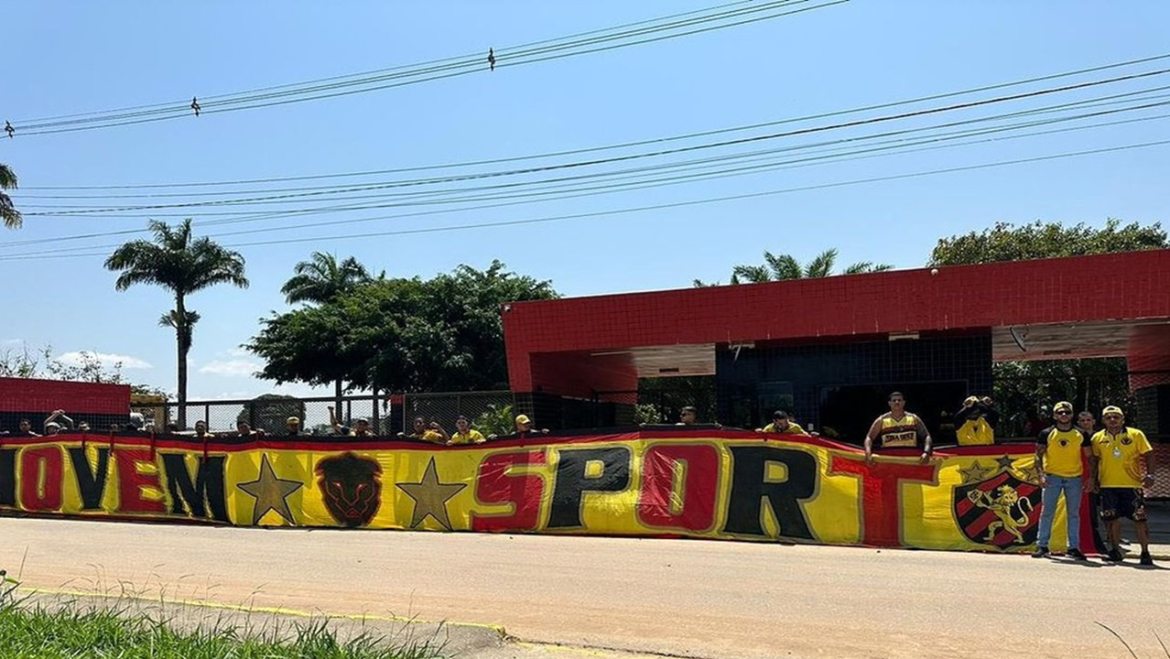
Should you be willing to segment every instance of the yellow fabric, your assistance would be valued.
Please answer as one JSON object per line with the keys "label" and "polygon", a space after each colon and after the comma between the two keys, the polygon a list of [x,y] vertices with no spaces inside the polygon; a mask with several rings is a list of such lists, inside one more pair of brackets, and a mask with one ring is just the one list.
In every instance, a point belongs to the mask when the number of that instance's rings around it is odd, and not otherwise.
{"label": "yellow fabric", "polygon": [[882,448],[913,447],[917,445],[917,425],[919,421],[917,417],[910,413],[905,413],[903,418],[899,420],[887,415],[882,420],[878,435]]}
{"label": "yellow fabric", "polygon": [[957,441],[960,446],[989,445],[994,444],[994,430],[983,417],[977,419],[967,420],[957,431]]}
{"label": "yellow fabric", "polygon": [[1044,473],[1066,478],[1078,477],[1083,474],[1082,449],[1089,447],[1084,444],[1084,435],[1075,427],[1067,431],[1062,431],[1054,427],[1047,440],[1044,458]]}
{"label": "yellow fabric", "polygon": [[451,434],[451,443],[457,445],[463,445],[477,443],[481,443],[487,440],[477,429],[469,429],[467,433],[461,433],[457,431]]}
{"label": "yellow fabric", "polygon": [[[99,518],[188,519],[242,526],[345,527],[330,506],[333,499],[349,501],[354,493],[376,493],[361,528],[449,531],[496,531],[615,536],[664,535],[768,542],[786,538],[800,542],[845,545],[867,544],[865,535],[883,512],[893,516],[891,546],[958,550],[1027,552],[1033,548],[1039,485],[1032,446],[1006,445],[992,454],[939,453],[925,465],[916,458],[881,457],[870,467],[859,449],[802,437],[779,437],[763,443],[756,433],[712,430],[708,433],[679,429],[677,437],[666,432],[595,435],[451,448],[407,442],[327,442],[185,443],[122,436],[95,441],[78,434],[48,438],[6,438],[0,449],[0,509]],[[753,533],[727,526],[735,515],[763,528]],[[1057,512],[1053,538],[1063,537],[1064,512]],[[354,487],[335,492],[330,474]],[[750,517],[741,515],[743,506],[758,506],[761,514]],[[223,519],[213,519],[213,500],[219,497]],[[794,487],[799,494],[792,506],[782,504]],[[1131,445],[1149,446],[1134,430]]]}
{"label": "yellow fabric", "polygon": [[1098,482],[1101,487],[1136,488],[1143,487],[1140,457],[1153,450],[1147,438],[1141,430],[1125,427],[1120,434],[1113,435],[1107,430],[1098,431],[1092,438],[1092,454],[1099,459],[1098,474]]}
{"label": "yellow fabric", "polygon": [[789,422],[788,427],[782,430],[778,430],[775,423],[769,424],[763,428],[763,432],[768,433],[791,434],[807,434],[805,430],[802,427],[795,423]]}

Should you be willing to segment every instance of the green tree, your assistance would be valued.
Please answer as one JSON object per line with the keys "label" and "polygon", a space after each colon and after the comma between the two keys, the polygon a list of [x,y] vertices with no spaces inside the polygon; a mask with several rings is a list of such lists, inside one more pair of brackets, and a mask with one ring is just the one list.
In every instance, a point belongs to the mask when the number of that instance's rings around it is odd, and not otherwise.
{"label": "green tree", "polygon": [[[764,252],[764,263],[759,265],[747,264],[733,266],[730,284],[755,283],[833,276],[839,250],[833,248],[823,251],[803,267],[796,258],[787,254],[776,255],[768,251]],[[859,274],[892,270],[892,265],[869,262],[858,262],[847,267],[841,274]],[[695,279],[695,288],[707,285]]]}
{"label": "green tree", "polygon": [[399,391],[463,391],[501,388],[507,386],[507,369],[500,312],[507,303],[556,297],[550,283],[506,271],[502,263],[495,261],[484,271],[464,265],[431,280],[397,278],[372,281],[319,306],[296,310],[261,320],[262,328],[246,347],[266,361],[260,376],[280,382],[304,382],[318,386],[342,378],[353,388]]}
{"label": "green tree", "polygon": [[305,418],[305,404],[299,399],[292,396],[276,394],[263,394],[248,402],[237,416],[237,422],[248,422],[254,430],[262,430],[271,435],[283,435],[286,431],[286,422],[288,418],[294,416],[301,420],[303,425]]}
{"label": "green tree", "polygon": [[1066,226],[1057,222],[1037,222],[1018,226],[1002,222],[982,231],[940,239],[932,252],[929,266],[943,266],[1014,261],[1168,248],[1167,234],[1158,222],[1147,227],[1134,223],[1122,226],[1120,220],[1110,218],[1102,228],[1096,229],[1081,223],[1074,226]]}
{"label": "green tree", "polygon": [[304,302],[315,304],[322,304],[331,301],[341,294],[350,292],[359,286],[369,282],[371,278],[366,268],[353,257],[348,257],[339,263],[335,255],[318,252],[313,252],[309,261],[298,262],[294,267],[294,276],[287,281],[281,290],[289,304]]}
{"label": "green tree", "polygon": [[[288,280],[281,290],[289,304],[304,302],[315,304],[326,304],[372,280],[365,267],[353,257],[348,257],[341,262],[332,254],[313,252],[309,261],[298,262],[294,267],[294,276]],[[341,410],[344,385],[343,379],[339,378],[333,381],[335,389],[335,408]]]}
{"label": "green tree", "polygon": [[[1001,222],[988,229],[940,239],[932,252],[929,265],[940,266],[1001,262],[1168,248],[1167,234],[1158,223],[1148,226],[1133,223],[1123,226],[1118,219],[1110,219],[1099,229],[1080,223],[1070,227],[1057,222],[1036,222],[1019,226]],[[1125,358],[1100,358],[1056,361],[1000,362],[993,365],[994,397],[1003,415],[997,433],[1008,436],[1022,436],[1027,420],[1040,415],[1040,405],[1050,405],[1057,400],[1068,400],[1082,409],[1100,410],[1105,403],[1125,406],[1132,401]]]}
{"label": "green tree", "polygon": [[11,199],[3,190],[15,190],[18,186],[18,181],[14,172],[6,165],[0,163],[0,219],[7,228],[20,228],[22,224],[22,215],[15,207]]}
{"label": "green tree", "polygon": [[135,284],[150,284],[162,286],[174,295],[175,307],[161,317],[160,325],[172,327],[176,332],[178,380],[177,395],[179,426],[186,428],[187,373],[187,357],[192,344],[193,328],[201,316],[185,307],[187,295],[217,284],[228,283],[245,289],[249,283],[244,274],[245,264],[243,256],[219,245],[206,237],[194,238],[189,218],[174,227],[159,221],[151,221],[148,226],[154,237],[154,242],[143,240],[131,241],[118,248],[105,262],[106,269],[121,272],[115,284],[117,290],[125,290]]}

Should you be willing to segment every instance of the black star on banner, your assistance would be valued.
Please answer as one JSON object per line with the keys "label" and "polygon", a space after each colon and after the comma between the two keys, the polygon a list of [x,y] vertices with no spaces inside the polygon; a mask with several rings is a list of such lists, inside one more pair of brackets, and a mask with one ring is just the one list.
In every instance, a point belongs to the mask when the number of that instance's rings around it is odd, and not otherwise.
{"label": "black star on banner", "polygon": [[287,497],[303,486],[303,482],[296,480],[286,480],[277,478],[266,454],[262,456],[262,461],[257,480],[249,482],[239,483],[236,487],[256,499],[253,511],[252,520],[252,526],[259,525],[260,520],[270,511],[274,511],[290,524],[295,526],[296,522],[287,502]]}
{"label": "black star on banner", "polygon": [[962,483],[965,484],[977,482],[981,482],[989,478],[995,474],[995,469],[991,468],[984,468],[976,459],[972,464],[965,468],[961,468],[959,471],[962,476]]}
{"label": "black star on banner", "polygon": [[433,517],[445,530],[452,530],[446,506],[446,502],[467,486],[462,483],[443,483],[439,481],[433,456],[427,467],[421,482],[415,483],[399,483],[395,485],[414,500],[414,506],[410,528],[417,528],[428,516]]}
{"label": "black star on banner", "polygon": [[1000,469],[1007,471],[1012,470],[1014,460],[1009,456],[1005,455],[997,459],[996,461]]}

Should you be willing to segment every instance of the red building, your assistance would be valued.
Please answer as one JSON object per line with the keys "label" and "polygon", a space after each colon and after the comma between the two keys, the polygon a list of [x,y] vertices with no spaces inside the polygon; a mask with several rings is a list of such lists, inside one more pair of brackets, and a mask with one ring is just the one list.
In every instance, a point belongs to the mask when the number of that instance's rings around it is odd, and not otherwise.
{"label": "red building", "polygon": [[[636,392],[639,379],[687,375],[715,376],[720,421],[750,427],[760,423],[774,408],[786,408],[817,429],[829,425],[847,439],[856,439],[876,413],[885,410],[885,394],[894,388],[906,392],[911,409],[956,409],[965,395],[990,393],[993,361],[1045,360],[1116,356],[1128,358],[1131,386],[1140,401],[1133,423],[1153,434],[1170,435],[1170,249],[1107,255],[900,271],[759,284],[688,289],[516,303],[506,306],[503,315],[511,387],[518,394],[531,394],[532,410],[548,424],[571,418],[574,405],[604,400],[607,392]],[[626,423],[633,417],[618,409],[611,420]]]}

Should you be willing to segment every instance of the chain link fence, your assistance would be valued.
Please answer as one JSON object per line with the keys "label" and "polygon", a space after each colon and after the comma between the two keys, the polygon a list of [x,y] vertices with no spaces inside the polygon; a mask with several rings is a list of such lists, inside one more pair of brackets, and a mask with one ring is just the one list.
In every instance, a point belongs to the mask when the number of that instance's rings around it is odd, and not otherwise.
{"label": "chain link fence", "polygon": [[[455,419],[460,415],[467,416],[474,426],[488,427],[493,432],[511,432],[514,398],[510,391],[444,393],[399,394],[376,398],[370,395],[344,396],[339,400],[333,397],[298,398],[289,396],[268,395],[246,400],[189,401],[184,408],[186,425],[189,429],[198,421],[204,421],[212,433],[234,432],[239,422],[247,422],[251,428],[273,435],[286,434],[286,421],[291,417],[299,419],[303,433],[310,435],[338,435],[334,422],[344,431],[361,419],[367,420],[377,435],[392,436],[410,429],[414,418],[422,415],[427,422],[436,421],[449,431],[454,428]],[[161,416],[177,425],[180,417],[178,403],[165,403],[165,416],[152,410],[151,425],[161,431],[163,426],[154,417]]]}

